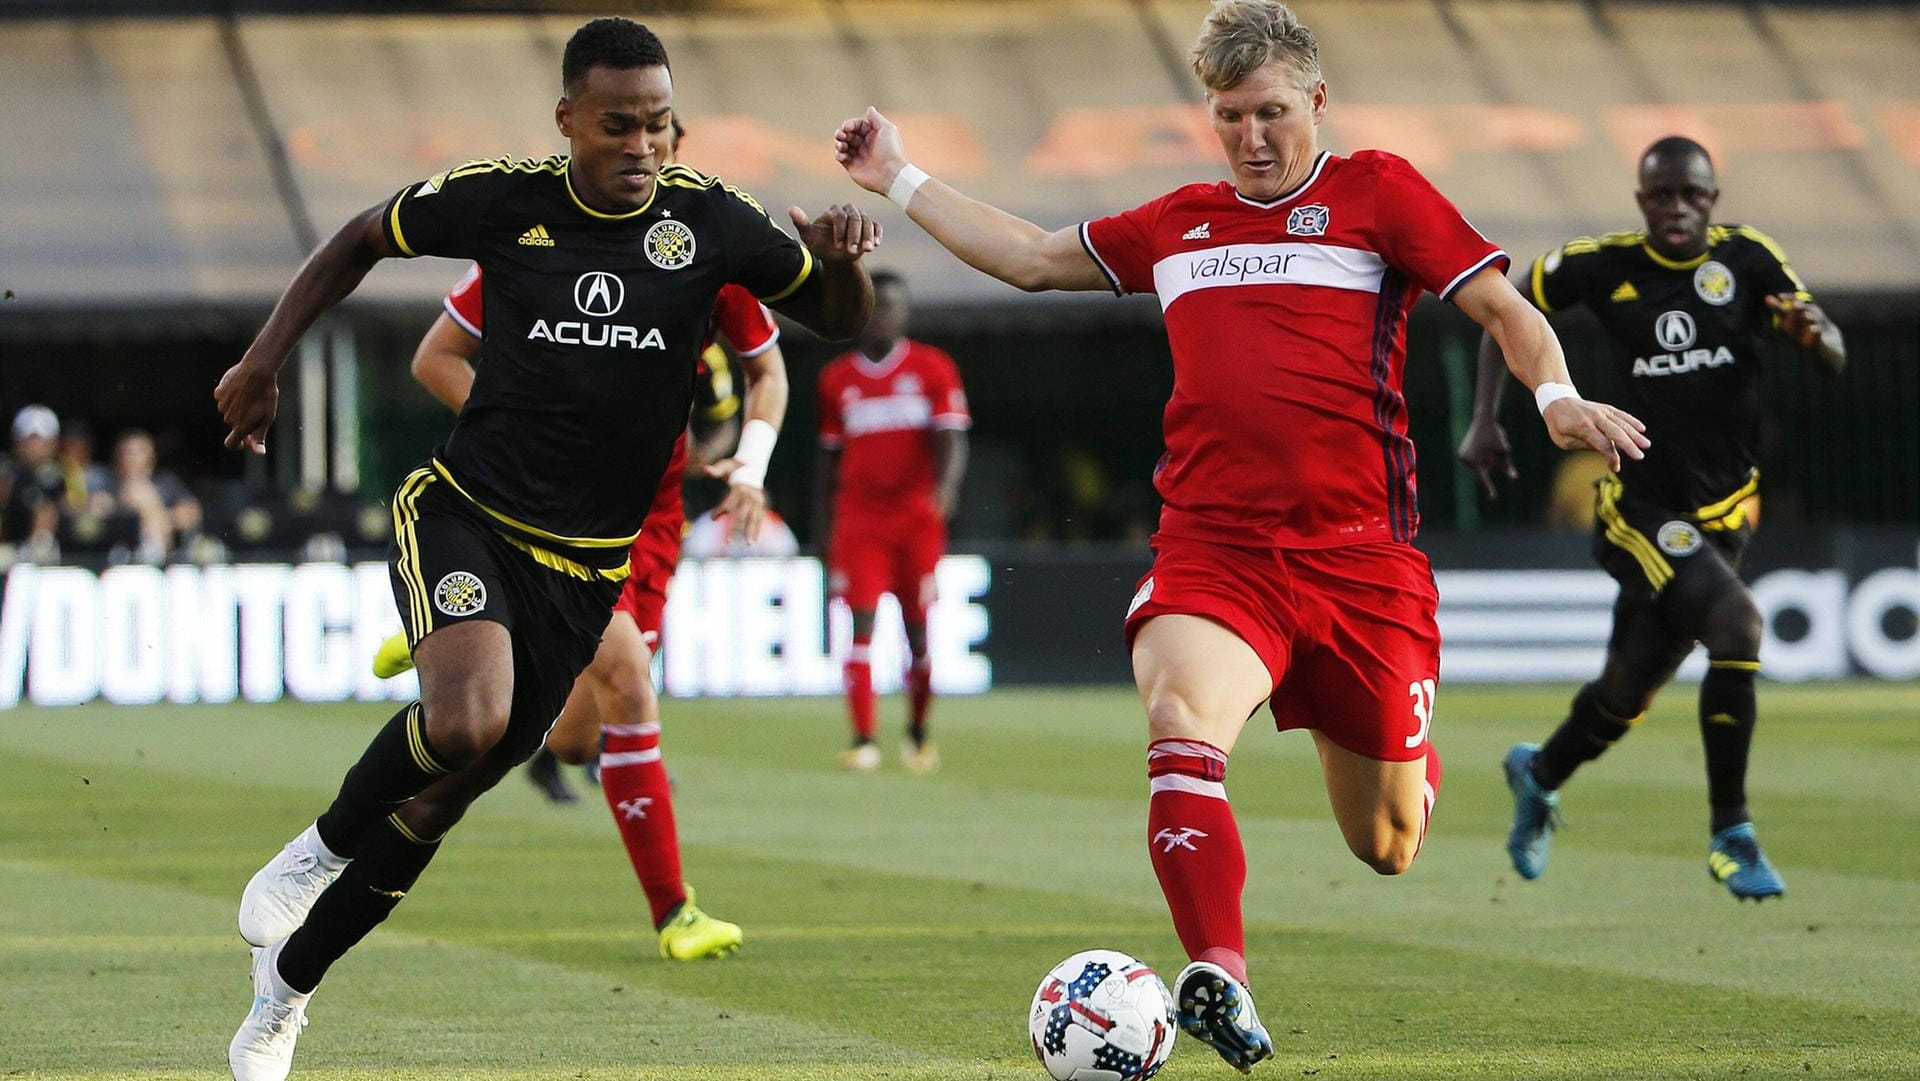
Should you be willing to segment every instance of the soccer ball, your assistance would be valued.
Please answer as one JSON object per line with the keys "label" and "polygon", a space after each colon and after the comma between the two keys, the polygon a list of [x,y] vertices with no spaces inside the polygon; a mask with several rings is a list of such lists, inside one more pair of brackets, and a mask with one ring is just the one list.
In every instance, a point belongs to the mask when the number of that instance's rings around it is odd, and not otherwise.
{"label": "soccer ball", "polygon": [[1158,1072],[1173,1052],[1176,1031],[1173,1000],[1161,978],[1146,963],[1119,951],[1096,949],[1075,954],[1056,965],[1042,981],[1032,1000],[1029,1016],[1030,1039],[1036,1056],[1054,1081],[1145,1081]]}

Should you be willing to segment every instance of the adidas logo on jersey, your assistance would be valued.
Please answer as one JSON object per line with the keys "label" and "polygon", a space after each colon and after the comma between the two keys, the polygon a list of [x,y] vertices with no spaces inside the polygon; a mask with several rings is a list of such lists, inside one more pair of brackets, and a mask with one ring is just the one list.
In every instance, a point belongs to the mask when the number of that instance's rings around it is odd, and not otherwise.
{"label": "adidas logo on jersey", "polygon": [[1210,221],[1202,223],[1183,234],[1181,240],[1199,240],[1210,239],[1209,225]]}
{"label": "adidas logo on jersey", "polygon": [[530,246],[552,247],[556,244],[543,224],[533,226],[518,237],[519,245]]}
{"label": "adidas logo on jersey", "polygon": [[1639,300],[1639,294],[1631,282],[1622,282],[1612,293],[1610,297],[1611,302],[1621,303]]}

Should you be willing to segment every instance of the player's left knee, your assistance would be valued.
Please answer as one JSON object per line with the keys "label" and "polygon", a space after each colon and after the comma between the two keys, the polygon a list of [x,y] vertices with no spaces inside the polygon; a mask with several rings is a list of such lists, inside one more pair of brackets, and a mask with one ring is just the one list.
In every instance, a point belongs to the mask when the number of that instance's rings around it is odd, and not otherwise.
{"label": "player's left knee", "polygon": [[1350,846],[1357,857],[1377,873],[1384,876],[1400,875],[1410,869],[1420,849],[1421,835],[1417,826],[1394,824],[1390,827],[1377,830],[1362,842]]}
{"label": "player's left knee", "polygon": [[1713,606],[1700,638],[1713,658],[1749,660],[1758,658],[1764,631],[1764,620],[1751,596],[1743,589],[1728,593]]}
{"label": "player's left knee", "polygon": [[600,749],[600,732],[597,726],[580,726],[580,731],[570,731],[557,727],[547,736],[546,747],[559,761],[570,765],[582,765],[597,757]]}

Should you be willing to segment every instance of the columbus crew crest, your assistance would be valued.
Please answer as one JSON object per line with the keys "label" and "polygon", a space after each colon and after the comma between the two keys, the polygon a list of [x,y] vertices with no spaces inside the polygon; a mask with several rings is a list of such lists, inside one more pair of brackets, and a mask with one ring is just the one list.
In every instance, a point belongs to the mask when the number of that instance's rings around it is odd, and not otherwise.
{"label": "columbus crew crest", "polygon": [[463,571],[454,571],[441,578],[435,589],[434,598],[435,607],[448,616],[460,617],[471,615],[483,609],[486,604],[486,590],[480,579],[471,573]]}
{"label": "columbus crew crest", "polygon": [[694,234],[684,223],[673,219],[663,219],[649,228],[644,237],[644,249],[648,259],[656,266],[664,270],[677,270],[685,267],[693,261],[696,245]]}
{"label": "columbus crew crest", "polygon": [[1703,537],[1698,528],[1687,522],[1675,520],[1668,522],[1661,526],[1656,535],[1656,542],[1661,550],[1672,556],[1688,556],[1699,550],[1703,543]]}
{"label": "columbus crew crest", "polygon": [[1735,289],[1735,280],[1729,268],[1717,261],[1709,260],[1696,269],[1692,279],[1696,292],[1703,301],[1716,306],[1724,306],[1733,300]]}

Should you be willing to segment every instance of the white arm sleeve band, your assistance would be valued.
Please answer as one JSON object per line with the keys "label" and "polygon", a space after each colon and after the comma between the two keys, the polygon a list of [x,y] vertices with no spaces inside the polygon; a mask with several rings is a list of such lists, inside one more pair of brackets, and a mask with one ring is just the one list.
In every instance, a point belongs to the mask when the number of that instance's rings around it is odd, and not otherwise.
{"label": "white arm sleeve band", "polygon": [[778,438],[778,430],[770,423],[758,417],[745,421],[734,456],[742,464],[727,478],[730,485],[756,487],[763,487],[770,458]]}

